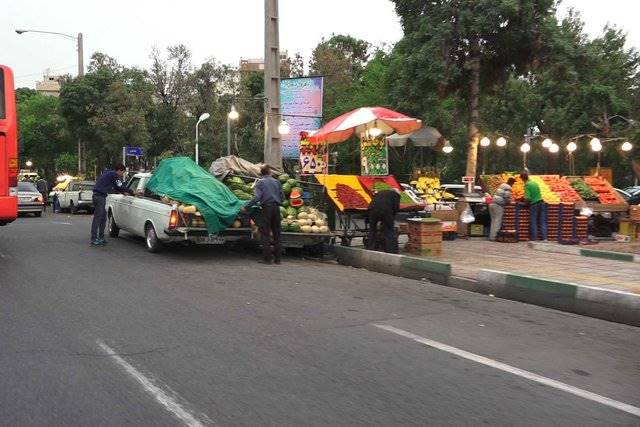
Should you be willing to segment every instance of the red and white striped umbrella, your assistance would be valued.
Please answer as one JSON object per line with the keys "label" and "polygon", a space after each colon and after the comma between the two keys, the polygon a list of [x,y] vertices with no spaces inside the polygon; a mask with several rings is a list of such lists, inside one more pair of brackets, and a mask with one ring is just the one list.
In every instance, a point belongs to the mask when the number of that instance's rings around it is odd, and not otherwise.
{"label": "red and white striped umbrella", "polygon": [[406,134],[411,133],[417,130],[421,127],[421,120],[416,119],[383,107],[363,107],[344,114],[334,119],[326,124],[315,133],[309,137],[309,141],[314,144],[326,143],[331,144],[342,142],[351,137],[355,133],[360,136],[366,132],[390,135],[394,133],[401,134]]}

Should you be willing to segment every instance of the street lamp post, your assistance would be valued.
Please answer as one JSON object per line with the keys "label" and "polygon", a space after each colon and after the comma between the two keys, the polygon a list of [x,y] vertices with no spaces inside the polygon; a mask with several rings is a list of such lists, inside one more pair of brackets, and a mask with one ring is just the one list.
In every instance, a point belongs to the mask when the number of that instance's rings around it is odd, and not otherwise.
{"label": "street lamp post", "polygon": [[206,120],[210,117],[210,113],[203,113],[199,118],[196,124],[196,128],[195,133],[196,131],[195,148],[195,160],[196,164],[199,164],[199,132],[198,128],[200,123]]}
{"label": "street lamp post", "polygon": [[[83,33],[79,33],[75,36],[63,33],[47,31],[26,29],[18,29],[14,31],[20,35],[29,32],[34,33],[38,33],[55,35],[63,37],[72,40],[76,41],[77,45],[77,54],[78,76],[81,77],[84,75],[83,43]],[[79,138],[77,143],[78,161],[78,173],[80,173],[82,169],[82,144]]]}
{"label": "street lamp post", "polygon": [[227,116],[227,156],[231,156],[231,122],[232,120],[236,120],[239,118],[239,114],[233,105],[232,105],[230,111]]}

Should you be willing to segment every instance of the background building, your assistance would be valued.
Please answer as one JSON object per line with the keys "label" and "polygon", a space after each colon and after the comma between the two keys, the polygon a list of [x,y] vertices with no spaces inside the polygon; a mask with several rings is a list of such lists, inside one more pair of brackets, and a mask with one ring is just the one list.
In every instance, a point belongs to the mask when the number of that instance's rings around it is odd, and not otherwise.
{"label": "background building", "polygon": [[47,74],[43,76],[43,80],[36,82],[36,91],[44,95],[53,96],[58,97],[60,92],[61,86],[60,82],[63,76],[52,76]]}

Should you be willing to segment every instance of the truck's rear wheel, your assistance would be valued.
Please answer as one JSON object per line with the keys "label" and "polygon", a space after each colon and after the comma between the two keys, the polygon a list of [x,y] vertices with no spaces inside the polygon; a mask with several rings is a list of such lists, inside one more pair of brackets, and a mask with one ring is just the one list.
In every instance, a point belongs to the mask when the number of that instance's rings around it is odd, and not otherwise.
{"label": "truck's rear wheel", "polygon": [[113,238],[117,238],[119,236],[119,232],[120,230],[115,221],[111,212],[109,212],[108,219],[108,232],[109,236]]}
{"label": "truck's rear wheel", "polygon": [[152,253],[156,253],[162,251],[162,244],[158,238],[155,229],[152,224],[148,224],[145,228],[145,243],[148,251]]}

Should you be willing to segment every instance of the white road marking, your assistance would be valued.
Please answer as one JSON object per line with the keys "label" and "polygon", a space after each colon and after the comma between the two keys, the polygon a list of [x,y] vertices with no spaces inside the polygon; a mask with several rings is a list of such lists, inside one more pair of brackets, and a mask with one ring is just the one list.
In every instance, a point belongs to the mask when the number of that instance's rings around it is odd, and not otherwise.
{"label": "white road marking", "polygon": [[198,427],[215,424],[205,414],[199,413],[195,413],[186,408],[184,404],[180,404],[178,401],[187,402],[167,386],[162,384],[157,380],[148,378],[120,356],[111,348],[102,341],[96,340],[97,345],[134,379],[143,386],[144,390],[153,397],[168,411],[187,426],[192,427]]}
{"label": "white road marking", "polygon": [[61,225],[72,225],[72,223],[68,222],[62,222],[54,221],[50,221],[51,223]]}
{"label": "white road marking", "polygon": [[435,341],[420,336],[404,330],[396,328],[392,326],[379,324],[374,324],[375,327],[391,332],[427,346],[456,355],[462,358],[476,362],[506,372],[519,376],[532,381],[570,393],[575,395],[640,417],[640,408],[596,394],[537,374],[524,370],[478,355]]}

